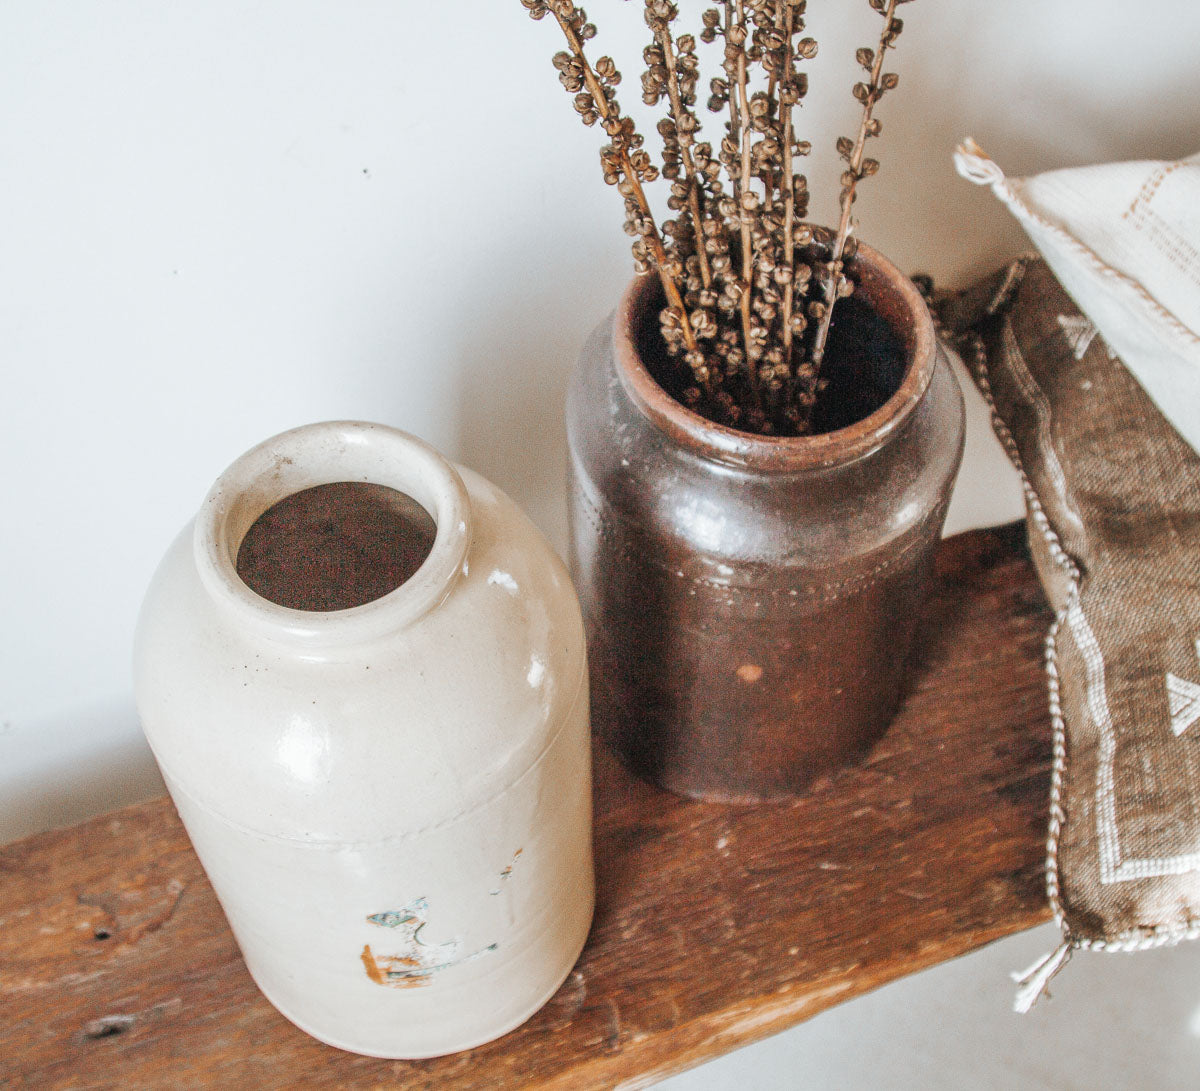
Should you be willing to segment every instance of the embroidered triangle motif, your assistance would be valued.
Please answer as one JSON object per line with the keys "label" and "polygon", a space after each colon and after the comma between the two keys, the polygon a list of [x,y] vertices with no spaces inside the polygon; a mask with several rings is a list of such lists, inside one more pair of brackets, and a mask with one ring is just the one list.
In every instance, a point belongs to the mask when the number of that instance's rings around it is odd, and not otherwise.
{"label": "embroidered triangle motif", "polygon": [[1081,360],[1087,351],[1098,332],[1094,324],[1084,316],[1075,316],[1059,315],[1057,321],[1076,359]]}
{"label": "embroidered triangle motif", "polygon": [[1165,676],[1168,695],[1172,730],[1176,737],[1180,736],[1200,718],[1200,686],[1170,673]]}
{"label": "embroidered triangle motif", "polygon": [[[1087,318],[1081,315],[1073,316],[1059,315],[1057,321],[1076,359],[1081,360],[1098,335],[1097,327]],[[1116,359],[1115,355],[1102,337],[1099,342],[1110,359]]]}
{"label": "embroidered triangle motif", "polygon": [[[1195,723],[1200,719],[1200,685],[1167,672],[1166,680],[1172,731],[1176,737],[1180,737]],[[1200,659],[1200,638],[1195,643],[1197,658]]]}

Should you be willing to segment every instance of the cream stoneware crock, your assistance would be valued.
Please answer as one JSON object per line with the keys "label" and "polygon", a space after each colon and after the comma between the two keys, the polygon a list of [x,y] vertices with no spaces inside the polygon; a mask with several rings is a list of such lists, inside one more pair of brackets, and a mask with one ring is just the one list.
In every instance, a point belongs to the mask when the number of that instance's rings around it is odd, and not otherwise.
{"label": "cream stoneware crock", "polygon": [[[271,439],[239,458],[214,485],[197,517],[174,542],[152,582],[140,617],[135,650],[136,695],[144,729],[186,827],[258,986],[281,1012],[306,1032],[334,1046],[377,1057],[420,1058],[470,1048],[510,1031],[537,1010],[566,978],[586,939],[593,908],[587,671],[580,609],[564,567],[537,529],[501,491],[413,437],[380,425],[337,421],[303,427]],[[370,481],[415,497],[437,522],[433,549],[414,576],[389,593],[360,607],[324,613],[288,609],[254,595],[236,574],[237,548],[250,525],[272,504],[307,487],[339,481]]]}

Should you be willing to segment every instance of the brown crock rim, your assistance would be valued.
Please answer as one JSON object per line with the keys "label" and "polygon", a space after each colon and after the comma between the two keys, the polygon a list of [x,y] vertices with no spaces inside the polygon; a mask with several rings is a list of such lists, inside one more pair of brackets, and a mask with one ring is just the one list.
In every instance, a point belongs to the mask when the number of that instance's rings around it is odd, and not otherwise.
{"label": "brown crock rim", "polygon": [[937,343],[931,315],[915,285],[892,263],[868,245],[859,244],[855,268],[870,270],[863,284],[870,299],[869,281],[883,281],[898,294],[913,320],[911,330],[898,330],[909,358],[899,388],[879,409],[852,425],[821,435],[786,437],[756,435],[710,421],[677,401],[653,378],[636,349],[635,321],[649,294],[660,287],[655,273],[636,277],[625,290],[613,319],[614,359],[618,376],[630,399],[649,420],[675,442],[704,457],[741,468],[772,472],[787,472],[826,467],[853,461],[875,450],[904,425],[922,399],[932,379],[937,360]]}

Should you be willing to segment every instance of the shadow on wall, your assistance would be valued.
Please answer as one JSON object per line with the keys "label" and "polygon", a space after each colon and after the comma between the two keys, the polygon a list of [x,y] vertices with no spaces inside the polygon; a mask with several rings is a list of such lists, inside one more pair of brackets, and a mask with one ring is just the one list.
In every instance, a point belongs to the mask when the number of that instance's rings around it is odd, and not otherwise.
{"label": "shadow on wall", "polygon": [[[94,815],[163,794],[166,790],[151,752],[139,728],[137,714],[130,699],[120,699],[85,708],[80,707],[28,723],[10,722],[0,741],[0,845],[45,830],[72,825]],[[81,743],[81,729],[86,724],[87,740]]]}
{"label": "shadow on wall", "polygon": [[[883,166],[855,209],[862,222],[861,236],[895,260],[905,272],[928,271],[945,287],[963,287],[1030,247],[1029,240],[1006,209],[987,192],[958,178],[951,160],[954,147],[967,135],[975,136],[1011,178],[1094,163],[1144,159],[1175,159],[1200,149],[1192,105],[1200,93],[1200,70],[1189,53],[1173,48],[1169,23],[1175,22],[1175,35],[1194,35],[1197,18],[1169,0],[1148,0],[1131,19],[1087,18],[1071,5],[1029,0],[1011,0],[1003,5],[913,6],[894,58],[901,90],[881,106],[883,133],[873,152]],[[818,218],[829,215],[827,161],[829,130],[816,136],[811,176]],[[854,40],[845,25],[837,25],[821,36],[822,53],[844,66]],[[841,84],[850,77],[828,75],[838,92],[814,118],[820,131],[828,114],[843,118]],[[1118,79],[1103,58],[1140,58],[1121,67]],[[861,35],[861,24],[855,19],[853,35]]]}

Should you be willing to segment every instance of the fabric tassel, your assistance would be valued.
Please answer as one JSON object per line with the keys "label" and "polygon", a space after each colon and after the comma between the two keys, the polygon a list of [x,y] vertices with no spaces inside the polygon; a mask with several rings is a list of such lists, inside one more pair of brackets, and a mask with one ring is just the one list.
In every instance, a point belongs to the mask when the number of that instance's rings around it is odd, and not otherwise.
{"label": "fabric tassel", "polygon": [[1006,177],[1001,169],[972,138],[967,137],[957,148],[954,155],[954,162],[959,175],[978,185],[995,186],[1004,182]]}
{"label": "fabric tassel", "polygon": [[1074,946],[1071,941],[1066,940],[1051,953],[1036,962],[1022,974],[1014,972],[1011,976],[1019,986],[1014,1002],[1014,1011],[1023,1014],[1028,1013],[1043,995],[1048,995],[1048,986],[1051,980],[1067,963],[1073,954]]}

